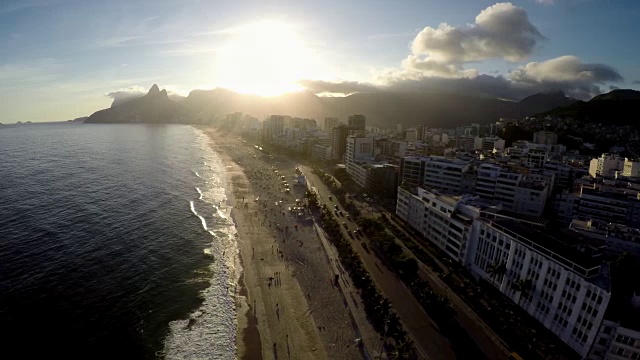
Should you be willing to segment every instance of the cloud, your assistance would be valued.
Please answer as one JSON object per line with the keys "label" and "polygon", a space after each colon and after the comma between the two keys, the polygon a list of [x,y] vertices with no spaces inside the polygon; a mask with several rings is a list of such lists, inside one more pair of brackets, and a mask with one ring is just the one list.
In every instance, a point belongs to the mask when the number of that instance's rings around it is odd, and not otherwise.
{"label": "cloud", "polygon": [[[106,96],[113,99],[112,107],[120,105],[126,102],[134,99],[139,98],[147,94],[149,90],[139,86],[129,86],[131,87],[121,89],[104,94]],[[176,89],[172,89],[173,86],[165,86],[159,88],[164,88],[167,92],[168,97],[174,100],[180,100],[184,99],[184,95],[183,95]]]}
{"label": "cloud", "polygon": [[[517,100],[533,94],[561,91],[572,97],[582,99],[588,99],[602,92],[601,87],[611,82],[619,82],[623,80],[622,76],[614,69],[604,64],[592,64],[584,63],[578,58],[574,56],[564,56],[541,62],[531,62],[512,71],[506,76],[499,75],[477,74],[469,76],[446,77],[430,75],[421,72],[404,69],[400,70],[392,69],[379,73],[377,80],[378,85],[359,82],[331,82],[317,81],[313,82],[303,81],[301,85],[316,93],[328,92],[348,94],[358,92],[384,91],[399,92],[429,92],[450,93],[474,96],[486,96]],[[462,70],[467,72],[476,70]]]}
{"label": "cloud", "polygon": [[301,81],[301,85],[316,93],[336,93],[349,94],[357,92],[383,91],[410,92],[433,92],[495,97],[516,100],[535,94],[561,91],[570,96],[581,99],[588,99],[602,92],[601,88],[624,80],[618,71],[608,65],[586,63],[577,57],[569,55],[538,62],[531,62],[517,67],[506,74],[481,74],[478,70],[464,68],[467,63],[496,59],[517,62],[523,61],[533,53],[539,42],[546,39],[529,20],[526,11],[509,3],[498,3],[484,9],[477,15],[473,24],[458,27],[442,24],[437,28],[425,27],[414,39],[411,45],[411,53],[401,63],[401,68],[392,68],[379,72],[375,84],[352,82]]}
{"label": "cloud", "polygon": [[640,84],[640,80],[636,80],[631,83],[635,84]]}
{"label": "cloud", "polygon": [[127,88],[121,89],[107,93],[104,95],[113,99],[112,107],[117,106],[130,100],[141,97],[147,94],[147,90],[140,86],[132,86]]}
{"label": "cloud", "polygon": [[579,82],[602,83],[608,81],[622,81],[623,77],[614,69],[608,65],[600,64],[590,64],[584,63],[576,56],[567,55],[541,62],[531,62],[513,72],[511,77],[519,81],[531,81],[538,82],[545,81],[568,82]]}
{"label": "cloud", "polygon": [[568,55],[540,62],[531,62],[523,66],[518,68],[510,73],[510,80],[516,83],[528,84],[546,88],[562,89],[567,92],[580,98],[586,98],[601,92],[599,85],[603,85],[610,82],[620,82],[624,80],[617,70],[605,64],[594,64],[584,63],[576,56]]}
{"label": "cloud", "polygon": [[36,0],[28,1],[22,0],[24,1],[18,1],[10,2],[4,6],[0,7],[0,14],[7,13],[29,9],[33,8],[37,8],[55,5],[60,1],[40,0]]}
{"label": "cloud", "polygon": [[611,85],[610,87],[609,85],[609,90],[611,90],[611,91],[620,89],[620,87]]}
{"label": "cloud", "polygon": [[445,77],[453,78],[468,77],[473,77],[477,76],[477,70],[464,70],[461,65],[441,63],[427,58],[413,55],[409,55],[402,63],[402,66],[406,69],[416,71],[423,75],[427,75]]}
{"label": "cloud", "polygon": [[535,0],[537,3],[545,5],[551,5],[555,4],[555,0]]}
{"label": "cloud", "polygon": [[416,36],[411,45],[412,56],[421,56],[428,61],[447,64],[459,64],[490,59],[502,59],[513,62],[521,61],[531,55],[539,41],[545,38],[529,20],[526,11],[509,3],[497,3],[481,11],[475,18],[475,23],[461,27],[454,27],[444,23],[437,28],[426,27]]}
{"label": "cloud", "polygon": [[318,80],[301,80],[297,83],[313,93],[327,93],[346,94],[346,95],[358,92],[372,92],[379,91],[380,87],[369,83],[353,81],[342,81],[334,82]]}

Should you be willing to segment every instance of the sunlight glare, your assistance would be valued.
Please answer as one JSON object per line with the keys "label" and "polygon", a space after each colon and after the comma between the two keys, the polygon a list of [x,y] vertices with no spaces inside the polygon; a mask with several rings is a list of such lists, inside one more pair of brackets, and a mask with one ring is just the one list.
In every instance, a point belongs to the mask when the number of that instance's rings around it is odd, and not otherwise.
{"label": "sunlight glare", "polygon": [[298,36],[295,27],[278,21],[262,21],[257,23],[241,26],[230,31],[231,39],[221,51],[221,56],[218,61],[218,86],[242,93],[264,96],[275,96],[288,92],[298,91],[302,89],[295,81],[312,76],[307,72],[311,69],[312,55]]}

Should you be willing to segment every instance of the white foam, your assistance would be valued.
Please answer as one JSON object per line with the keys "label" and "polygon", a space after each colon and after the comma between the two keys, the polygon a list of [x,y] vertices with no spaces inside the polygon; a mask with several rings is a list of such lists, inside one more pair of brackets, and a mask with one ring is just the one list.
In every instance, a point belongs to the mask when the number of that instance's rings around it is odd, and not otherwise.
{"label": "white foam", "polygon": [[201,221],[202,225],[205,230],[208,230],[206,222],[203,216],[199,215],[196,211],[194,205],[194,201],[192,200],[188,202],[190,202],[190,208],[193,214],[195,214]]}
{"label": "white foam", "polygon": [[203,249],[204,255],[210,255],[214,259],[209,267],[209,273],[213,275],[208,279],[211,285],[200,294],[204,299],[201,306],[186,319],[171,322],[169,335],[165,339],[164,350],[160,353],[168,359],[236,359],[236,339],[237,327],[236,310],[237,284],[242,271],[239,260],[235,226],[230,216],[232,208],[227,205],[225,168],[219,156],[209,146],[209,140],[206,134],[195,128],[196,140],[193,148],[202,153],[203,167],[192,171],[199,177],[205,180],[205,184],[196,189],[200,195],[198,201],[204,201],[216,209],[214,213],[221,221],[216,220],[215,229],[208,229],[205,219],[196,212],[194,202],[190,200],[190,209],[201,221],[204,229],[212,235],[210,248]]}

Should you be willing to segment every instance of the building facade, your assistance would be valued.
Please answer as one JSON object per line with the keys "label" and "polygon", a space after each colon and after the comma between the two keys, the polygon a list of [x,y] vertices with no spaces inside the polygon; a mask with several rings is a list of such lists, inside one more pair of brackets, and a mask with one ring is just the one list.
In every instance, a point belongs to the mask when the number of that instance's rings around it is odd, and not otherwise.
{"label": "building facade", "polygon": [[583,358],[587,356],[596,337],[611,295],[609,285],[608,265],[602,263],[597,254],[590,254],[587,249],[581,249],[579,244],[566,235],[552,237],[532,227],[526,227],[511,219],[491,219],[482,215],[474,221],[471,233],[467,267],[477,276],[486,280],[521,307],[572,348]]}

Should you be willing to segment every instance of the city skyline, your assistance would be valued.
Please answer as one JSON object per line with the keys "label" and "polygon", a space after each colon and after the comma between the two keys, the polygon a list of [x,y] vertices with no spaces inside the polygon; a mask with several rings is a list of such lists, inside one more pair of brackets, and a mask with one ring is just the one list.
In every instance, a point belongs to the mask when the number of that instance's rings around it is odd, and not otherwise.
{"label": "city skyline", "polygon": [[157,1],[152,6],[142,2],[84,3],[72,1],[39,1],[7,3],[0,8],[3,59],[0,64],[0,86],[3,91],[4,122],[64,120],[87,115],[110,105],[114,98],[144,93],[155,82],[170,92],[186,96],[190,90],[223,87],[237,92],[269,96],[305,89],[320,94],[342,95],[360,91],[444,91],[517,100],[537,92],[562,90],[571,96],[583,99],[617,88],[640,88],[640,71],[633,65],[640,51],[632,45],[640,6],[631,1],[619,1],[613,6],[602,1],[570,0],[524,0],[509,3],[462,1],[451,4],[435,1],[407,1],[400,6],[386,2],[322,3],[285,1],[267,4],[251,1],[238,4],[190,1]]}

